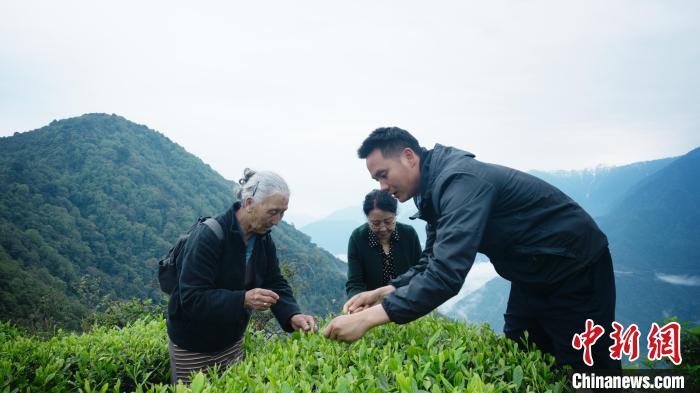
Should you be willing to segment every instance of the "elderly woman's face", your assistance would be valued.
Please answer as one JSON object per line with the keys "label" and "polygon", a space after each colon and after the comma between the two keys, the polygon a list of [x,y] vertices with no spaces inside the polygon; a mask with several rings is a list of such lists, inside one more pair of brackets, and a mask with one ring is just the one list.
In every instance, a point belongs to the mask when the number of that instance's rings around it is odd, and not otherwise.
{"label": "elderly woman's face", "polygon": [[282,220],[284,213],[288,208],[289,198],[280,194],[275,194],[266,198],[258,204],[250,204],[252,220],[252,231],[258,234],[263,234],[271,229]]}
{"label": "elderly woman's face", "polygon": [[370,211],[367,217],[369,226],[379,239],[386,240],[390,238],[392,232],[394,231],[396,223],[396,217],[395,213],[390,212],[375,208]]}

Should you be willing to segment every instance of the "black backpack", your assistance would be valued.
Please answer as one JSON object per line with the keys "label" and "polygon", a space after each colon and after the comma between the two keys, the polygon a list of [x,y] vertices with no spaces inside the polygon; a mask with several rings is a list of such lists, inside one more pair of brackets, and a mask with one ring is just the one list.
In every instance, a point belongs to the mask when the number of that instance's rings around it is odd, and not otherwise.
{"label": "black backpack", "polygon": [[223,240],[224,234],[220,224],[216,219],[208,217],[200,217],[190,228],[184,235],[180,236],[174,245],[163,258],[158,261],[158,279],[161,290],[170,296],[178,283],[178,259],[192,231],[200,224],[205,224],[214,232],[219,240]]}

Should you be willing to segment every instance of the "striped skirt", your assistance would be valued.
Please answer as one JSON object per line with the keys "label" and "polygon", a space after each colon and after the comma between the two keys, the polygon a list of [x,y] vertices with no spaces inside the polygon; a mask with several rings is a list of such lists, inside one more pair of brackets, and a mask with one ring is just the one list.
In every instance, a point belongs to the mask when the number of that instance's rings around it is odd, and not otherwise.
{"label": "striped skirt", "polygon": [[174,384],[181,379],[184,383],[189,384],[189,377],[192,372],[201,371],[205,372],[208,367],[220,366],[219,367],[221,373],[230,366],[245,359],[244,337],[242,337],[229,347],[217,352],[209,353],[201,353],[185,350],[169,340],[169,351],[172,377],[170,381]]}

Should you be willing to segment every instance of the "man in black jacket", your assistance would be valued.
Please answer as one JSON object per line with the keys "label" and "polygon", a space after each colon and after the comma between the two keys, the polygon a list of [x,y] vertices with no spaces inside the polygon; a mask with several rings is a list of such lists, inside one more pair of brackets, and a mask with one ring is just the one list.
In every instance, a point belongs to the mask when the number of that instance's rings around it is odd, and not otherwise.
{"label": "man in black jacket", "polygon": [[193,230],[178,260],[179,278],[178,283],[169,300],[167,324],[173,383],[179,379],[186,381],[191,372],[215,365],[225,368],[244,357],[243,338],[253,310],[271,310],[282,328],[289,332],[296,330],[316,331],[316,324],[313,317],[301,314],[290,287],[282,275],[270,231],[282,218],[288,206],[289,190],[283,179],[277,174],[268,171],[254,172],[247,168],[237,193],[237,202],[225,213],[215,218],[218,225],[200,225]]}
{"label": "man in black jacket", "polygon": [[[422,149],[412,135],[400,128],[379,128],[369,135],[358,151],[359,158],[365,158],[370,175],[380,183],[381,189],[389,192],[402,202],[413,198],[419,210],[417,217],[426,221],[427,243],[419,264],[384,287],[356,295],[345,304],[344,311],[352,314],[337,317],[323,330],[326,337],[342,341],[356,341],[370,328],[390,321],[403,324],[423,316],[459,292],[478,252],[486,254],[497,272],[512,283],[504,327],[506,336],[522,343],[526,330],[531,341],[544,351],[554,354],[558,363],[584,368],[582,353],[572,347],[572,336],[585,330],[587,318],[608,329],[614,320],[615,286],[607,239],[590,216],[577,204],[558,189],[535,177],[507,167],[477,161],[472,153],[437,144],[432,150]],[[613,343],[605,334],[592,348],[596,368],[619,369],[620,363],[609,358],[608,347]]]}

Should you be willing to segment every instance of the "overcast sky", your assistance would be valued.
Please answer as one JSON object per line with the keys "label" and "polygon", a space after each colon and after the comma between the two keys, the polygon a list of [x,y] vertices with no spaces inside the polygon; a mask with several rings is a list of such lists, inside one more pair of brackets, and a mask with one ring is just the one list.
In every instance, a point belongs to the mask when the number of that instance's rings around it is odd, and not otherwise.
{"label": "overcast sky", "polygon": [[621,164],[683,154],[700,144],[700,1],[480,1],[351,1],[179,2],[172,1],[87,1],[5,1],[0,4],[0,136],[38,128],[52,121],[92,112],[115,113],[159,131],[206,162],[228,179],[237,180],[245,167],[276,170],[288,180],[293,192],[288,218],[299,223],[347,206],[359,205],[365,193],[375,185],[354,151],[373,128],[392,125],[410,130],[425,147],[438,142],[470,150],[481,159],[523,169],[576,169],[605,164]]}

